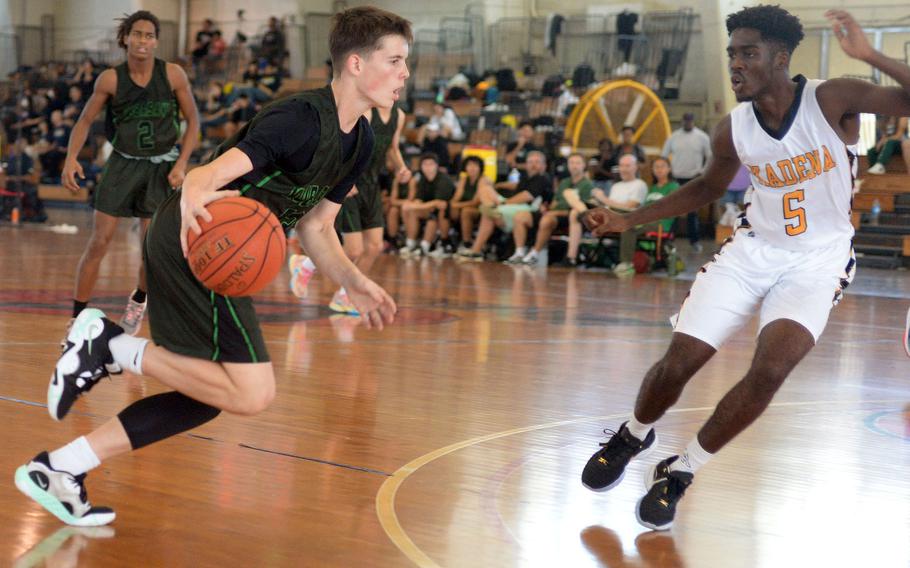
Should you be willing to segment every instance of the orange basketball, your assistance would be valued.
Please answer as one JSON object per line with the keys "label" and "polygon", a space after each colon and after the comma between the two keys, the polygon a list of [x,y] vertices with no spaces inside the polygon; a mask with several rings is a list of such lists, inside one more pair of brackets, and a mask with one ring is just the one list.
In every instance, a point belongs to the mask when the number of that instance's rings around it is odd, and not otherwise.
{"label": "orange basketball", "polygon": [[198,219],[203,233],[196,235],[191,229],[188,234],[188,261],[195,277],[212,291],[225,296],[246,296],[254,294],[271,282],[283,266],[286,252],[286,241],[284,231],[278,220],[265,205],[253,199],[242,197],[229,197],[212,202],[206,207],[212,217],[211,223]]}

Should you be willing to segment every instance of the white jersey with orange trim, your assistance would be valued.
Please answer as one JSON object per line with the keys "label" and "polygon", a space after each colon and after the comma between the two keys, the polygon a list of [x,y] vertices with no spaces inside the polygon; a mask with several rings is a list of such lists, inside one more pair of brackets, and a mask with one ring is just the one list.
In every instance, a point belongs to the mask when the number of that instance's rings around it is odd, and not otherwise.
{"label": "white jersey with orange trim", "polygon": [[816,98],[816,91],[822,80],[807,80],[798,75],[797,97],[779,133],[772,133],[762,122],[751,102],[740,103],[731,113],[732,138],[740,160],[749,169],[752,182],[751,202],[747,207],[744,222],[755,234],[775,247],[796,251],[825,247],[839,240],[850,240],[855,232],[850,218],[853,180],[856,173],[856,146],[847,146],[828,123]]}

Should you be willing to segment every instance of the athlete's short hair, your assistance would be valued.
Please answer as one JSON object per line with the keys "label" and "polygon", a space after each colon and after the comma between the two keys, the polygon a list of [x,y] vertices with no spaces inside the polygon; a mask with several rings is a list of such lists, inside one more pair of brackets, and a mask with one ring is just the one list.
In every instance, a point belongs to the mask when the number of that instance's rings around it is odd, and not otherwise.
{"label": "athlete's short hair", "polygon": [[133,24],[138,21],[144,20],[150,22],[154,25],[156,38],[160,35],[160,23],[158,18],[150,12],[145,10],[141,10],[130,14],[124,14],[124,17],[118,20],[120,23],[117,32],[117,38],[118,44],[121,48],[126,49],[126,45],[125,41],[127,37],[131,33]]}
{"label": "athlete's short hair", "polygon": [[341,11],[334,15],[329,40],[329,47],[334,74],[338,75],[344,66],[344,59],[354,52],[365,56],[380,48],[380,39],[388,35],[398,35],[404,37],[410,44],[413,40],[410,21],[388,11],[371,6],[360,6]]}
{"label": "athlete's short hair", "polygon": [[743,9],[738,12],[729,15],[726,20],[728,35],[741,28],[755,29],[760,32],[762,40],[780,43],[791,55],[804,36],[802,25],[799,18],[789,13],[778,5],[760,5]]}

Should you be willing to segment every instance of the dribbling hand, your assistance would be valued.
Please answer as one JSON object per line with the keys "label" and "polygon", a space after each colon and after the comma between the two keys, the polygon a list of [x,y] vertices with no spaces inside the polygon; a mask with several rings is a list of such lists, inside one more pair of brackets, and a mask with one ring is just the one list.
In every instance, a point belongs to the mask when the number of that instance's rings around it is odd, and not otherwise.
{"label": "dribbling hand", "polygon": [[213,218],[206,208],[208,204],[223,198],[240,196],[240,192],[235,190],[229,190],[217,191],[201,195],[197,192],[187,191],[185,187],[180,200],[181,223],[180,234],[180,240],[183,256],[187,258],[188,250],[188,242],[187,237],[190,229],[197,235],[201,234],[201,228],[196,217],[200,217],[208,223]]}
{"label": "dribbling hand", "polygon": [[394,301],[386,291],[374,282],[363,276],[358,282],[353,285],[346,286],[346,291],[352,303],[359,313],[362,320],[368,329],[373,328],[382,330],[384,326],[393,322],[397,307]]}

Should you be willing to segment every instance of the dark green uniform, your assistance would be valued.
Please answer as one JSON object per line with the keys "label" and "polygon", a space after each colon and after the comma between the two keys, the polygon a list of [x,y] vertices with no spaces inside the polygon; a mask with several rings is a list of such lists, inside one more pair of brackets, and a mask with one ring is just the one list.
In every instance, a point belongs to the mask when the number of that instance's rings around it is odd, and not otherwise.
{"label": "dark green uniform", "polygon": [[[230,298],[218,295],[204,287],[193,275],[180,247],[180,192],[174,192],[159,208],[149,228],[144,248],[149,290],[149,313],[153,341],[173,352],[223,362],[268,362],[268,355],[250,297]],[[244,196],[263,202],[279,219],[284,227],[291,227],[353,170],[369,130],[365,118],[359,122],[355,149],[349,160],[343,162],[341,135],[334,98],[330,88],[301,92],[268,105],[290,105],[307,103],[318,113],[320,137],[310,165],[302,172],[283,171],[273,164],[254,170],[236,184]],[[234,136],[216,149],[213,159],[239,144],[266,113],[268,106]],[[314,128],[308,124],[290,124],[289,128]]]}
{"label": "dark green uniform", "polygon": [[398,106],[394,105],[389,122],[384,124],[377,109],[373,109],[370,123],[374,137],[374,145],[369,168],[357,181],[356,186],[358,190],[357,194],[345,200],[339,213],[336,227],[343,233],[359,232],[384,226],[384,217],[382,209],[381,190],[379,182],[380,173],[385,165],[388,150],[391,146],[398,124]]}
{"label": "dark green uniform", "polygon": [[167,77],[166,62],[155,58],[151,81],[142,89],[131,80],[126,61],[115,68],[117,79],[116,95],[110,99],[107,107],[108,135],[114,148],[101,177],[101,181],[94,195],[94,209],[116,217],[150,217],[171,191],[167,177],[178,156],[175,146],[179,136],[178,111],[177,101]]}

